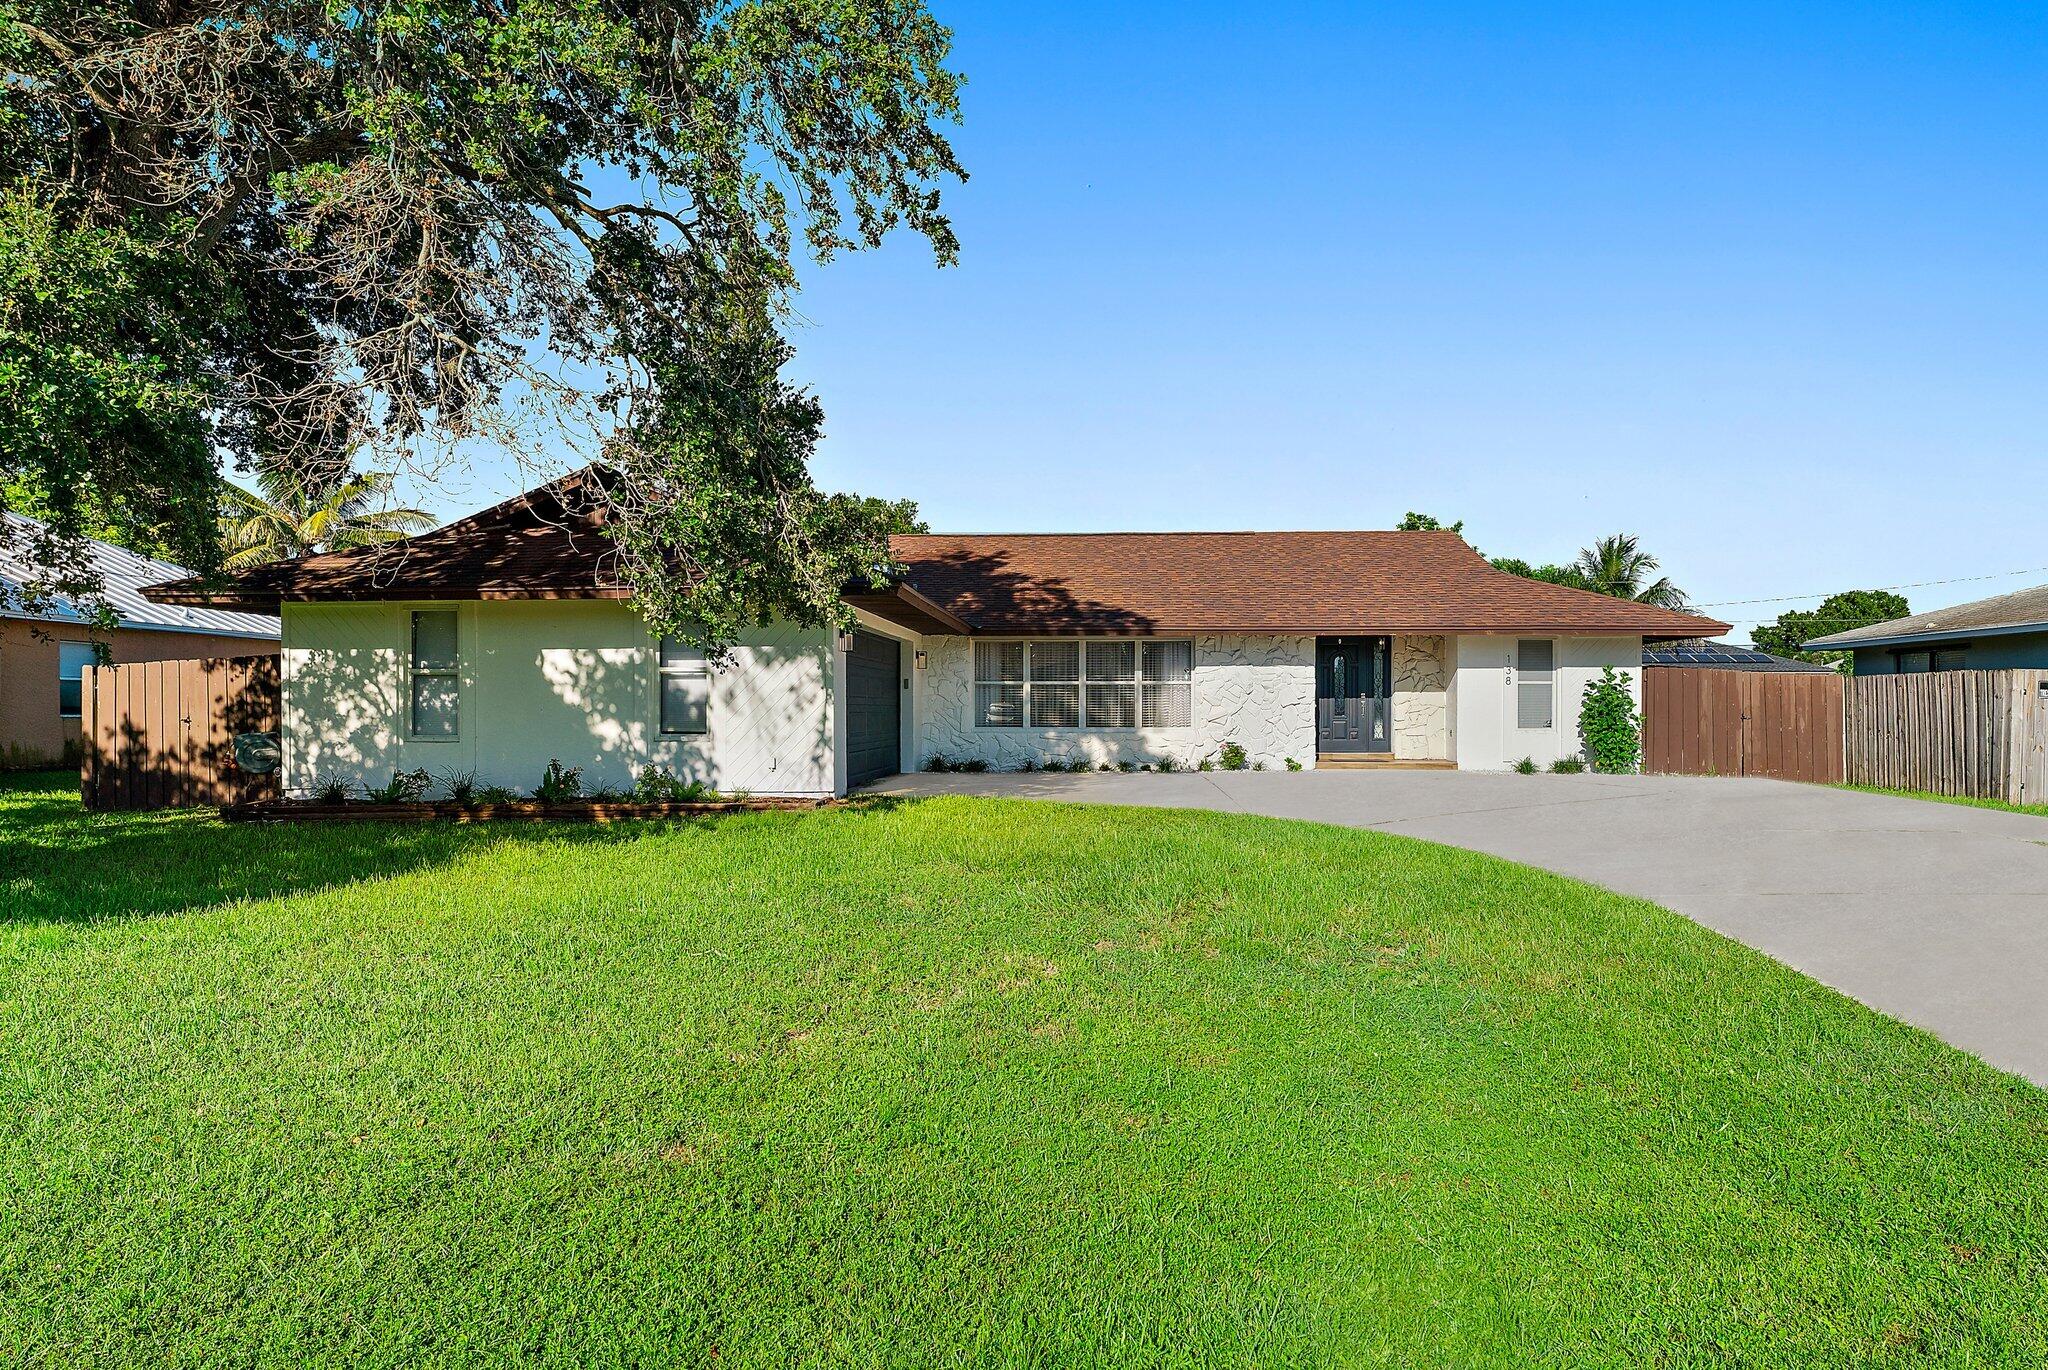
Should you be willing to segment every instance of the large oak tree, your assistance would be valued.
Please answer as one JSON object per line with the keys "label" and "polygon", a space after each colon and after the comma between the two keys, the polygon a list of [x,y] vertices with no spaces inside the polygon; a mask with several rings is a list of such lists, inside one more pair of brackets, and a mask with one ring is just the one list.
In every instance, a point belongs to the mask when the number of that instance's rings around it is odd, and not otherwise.
{"label": "large oak tree", "polygon": [[218,466],[283,473],[327,489],[365,452],[429,476],[487,444],[529,453],[600,442],[619,519],[618,561],[653,619],[725,642],[745,621],[780,612],[816,622],[835,617],[840,586],[886,560],[885,533],[909,517],[906,506],[822,494],[807,471],[822,419],[817,402],[785,381],[782,326],[799,259],[876,245],[898,225],[925,237],[943,264],[957,252],[939,189],[961,173],[942,126],[957,119],[959,79],[947,68],[950,33],[913,0],[0,0],[0,490],[30,491],[52,528],[38,548],[58,589],[90,588],[78,535],[126,518],[200,566],[213,565]]}

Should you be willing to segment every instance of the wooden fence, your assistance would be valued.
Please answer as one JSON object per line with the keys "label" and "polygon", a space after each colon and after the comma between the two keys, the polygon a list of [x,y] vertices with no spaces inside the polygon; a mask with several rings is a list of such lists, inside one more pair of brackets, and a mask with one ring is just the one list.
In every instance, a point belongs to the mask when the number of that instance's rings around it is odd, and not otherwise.
{"label": "wooden fence", "polygon": [[1766,777],[1823,783],[1843,781],[1844,677],[1833,675],[1750,672],[1718,669],[1652,668],[1643,671],[1644,770],[1661,773]]}
{"label": "wooden fence", "polygon": [[2048,670],[2006,670],[1859,677],[1850,682],[1845,737],[1847,776],[1850,783],[2030,803],[2048,802]]}
{"label": "wooden fence", "polygon": [[83,672],[81,732],[84,750],[80,789],[87,809],[108,810],[238,804],[278,796],[277,774],[255,775],[236,762],[236,737],[245,734],[274,734],[279,727],[280,703],[278,656],[157,661],[88,668]]}

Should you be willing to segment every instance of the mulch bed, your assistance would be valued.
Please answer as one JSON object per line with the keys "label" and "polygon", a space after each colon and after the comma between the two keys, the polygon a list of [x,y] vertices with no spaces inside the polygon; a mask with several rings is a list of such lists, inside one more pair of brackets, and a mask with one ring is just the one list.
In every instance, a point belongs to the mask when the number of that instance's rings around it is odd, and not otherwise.
{"label": "mulch bed", "polygon": [[370,820],[388,822],[561,822],[604,823],[711,815],[767,810],[805,810],[844,804],[844,800],[799,798],[752,798],[701,802],[582,801],[566,803],[523,801],[467,806],[450,801],[399,803],[355,802],[335,803],[282,799],[221,808],[221,816],[226,820],[249,822]]}

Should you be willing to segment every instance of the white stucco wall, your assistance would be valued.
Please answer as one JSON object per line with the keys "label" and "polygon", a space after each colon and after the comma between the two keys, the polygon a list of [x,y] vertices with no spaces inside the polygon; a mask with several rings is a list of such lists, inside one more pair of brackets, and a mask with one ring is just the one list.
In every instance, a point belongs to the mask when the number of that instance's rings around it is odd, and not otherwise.
{"label": "white stucco wall", "polygon": [[1392,640],[1393,682],[1392,706],[1394,755],[1401,759],[1451,759],[1448,714],[1448,642],[1442,635],[1395,635]]}
{"label": "white stucco wall", "polygon": [[[833,645],[827,632],[777,625],[747,633],[728,664],[713,673],[707,733],[665,737],[658,731],[656,643],[631,607],[619,601],[525,601],[403,604],[361,603],[284,606],[283,619],[284,788],[302,794],[325,778],[380,785],[396,770],[475,771],[480,782],[531,791],[551,757],[584,768],[585,787],[629,788],[641,767],[654,763],[720,788],[768,794],[829,794],[834,778]],[[451,741],[408,737],[410,612],[451,608],[458,613],[459,736]]]}
{"label": "white stucco wall", "polygon": [[1166,756],[1187,767],[1216,755],[1226,741],[1238,741],[1251,760],[1279,770],[1290,756],[1310,768],[1315,759],[1314,690],[1315,640],[1311,637],[1260,635],[1193,635],[1191,727],[1112,731],[973,727],[973,643],[965,637],[935,636],[919,639],[928,661],[916,680],[915,738],[910,764],[919,765],[936,753],[953,760],[980,759],[995,768],[1014,768],[1027,761],[1086,759],[1093,764],[1150,763]]}
{"label": "white stucco wall", "polygon": [[1501,770],[1526,756],[1544,766],[1564,755],[1584,755],[1577,725],[1582,691],[1610,665],[1626,676],[1640,707],[1641,637],[1555,637],[1555,726],[1549,729],[1521,729],[1516,722],[1517,641],[1515,637],[1465,635],[1450,639],[1449,655],[1452,668],[1449,711],[1455,757],[1461,770]]}

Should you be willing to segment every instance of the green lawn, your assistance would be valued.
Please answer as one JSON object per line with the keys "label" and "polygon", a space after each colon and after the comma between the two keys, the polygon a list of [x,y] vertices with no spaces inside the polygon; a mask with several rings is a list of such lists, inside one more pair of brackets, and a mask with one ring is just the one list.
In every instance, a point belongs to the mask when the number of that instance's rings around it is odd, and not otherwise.
{"label": "green lawn", "polygon": [[1658,908],[1492,859],[1383,835],[1224,815],[961,800],[617,829],[224,826],[200,815],[83,818],[62,779],[12,780],[0,802],[0,1364],[959,1364],[2040,1365],[2048,1348],[2048,1096]]}
{"label": "green lawn", "polygon": [[1867,785],[1843,784],[1840,788],[1869,793],[1887,795],[2048,817],[2048,804],[2016,804],[1996,799],[1943,794],[1929,791],[1891,789]]}

